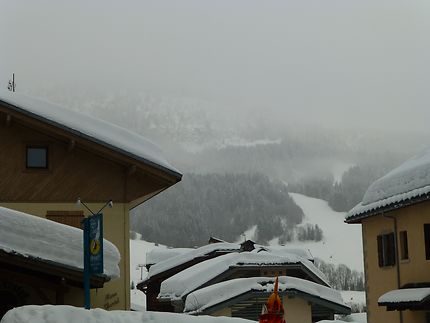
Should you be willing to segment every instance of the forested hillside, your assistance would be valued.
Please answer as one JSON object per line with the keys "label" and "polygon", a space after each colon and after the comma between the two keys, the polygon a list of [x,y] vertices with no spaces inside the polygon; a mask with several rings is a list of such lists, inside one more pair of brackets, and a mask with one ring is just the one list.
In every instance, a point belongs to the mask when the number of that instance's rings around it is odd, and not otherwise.
{"label": "forested hillside", "polygon": [[367,163],[360,165],[353,166],[343,174],[340,182],[335,182],[332,176],[302,179],[300,182],[290,184],[288,188],[291,192],[297,192],[308,196],[326,200],[332,209],[339,212],[344,212],[349,210],[362,200],[363,196],[369,185],[395,167],[400,162],[401,158],[396,155],[392,157],[372,163]]}
{"label": "forested hillside", "polygon": [[257,225],[256,238],[259,243],[264,243],[273,238],[289,234],[294,227],[302,221],[303,213],[288,194],[286,186],[280,182],[270,180],[266,176],[259,174],[211,174],[205,175],[185,174],[182,181],[162,194],[152,199],[133,211],[132,218],[132,229],[142,234],[145,240],[158,242],[164,244],[177,247],[185,247],[201,245],[207,242],[209,236],[215,236],[228,241],[233,241],[239,238],[241,234],[252,226]]}

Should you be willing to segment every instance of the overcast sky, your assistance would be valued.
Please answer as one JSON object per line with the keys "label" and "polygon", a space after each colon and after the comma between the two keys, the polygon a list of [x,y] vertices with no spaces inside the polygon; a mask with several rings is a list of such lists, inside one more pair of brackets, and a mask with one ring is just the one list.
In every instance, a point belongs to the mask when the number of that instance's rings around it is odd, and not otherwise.
{"label": "overcast sky", "polygon": [[254,1],[250,0],[94,1],[29,0],[25,1],[0,0],[0,82],[5,88],[12,72],[16,73],[19,92],[34,93],[40,88],[82,86],[87,88],[98,87],[109,91],[114,87],[126,88],[132,91],[148,91],[163,95],[201,98],[242,109],[267,111],[277,118],[311,120],[330,126],[341,124],[406,130],[410,129],[427,131],[430,115],[429,103],[430,95],[430,2],[426,0],[312,0]]}

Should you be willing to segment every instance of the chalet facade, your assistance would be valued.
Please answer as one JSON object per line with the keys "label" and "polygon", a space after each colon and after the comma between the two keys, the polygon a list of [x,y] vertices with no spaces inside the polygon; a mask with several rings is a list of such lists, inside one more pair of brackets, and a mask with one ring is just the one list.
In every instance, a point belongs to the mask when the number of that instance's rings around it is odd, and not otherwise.
{"label": "chalet facade", "polygon": [[[189,294],[186,299],[184,312],[193,315],[205,315],[235,317],[245,318],[250,320],[257,321],[262,309],[268,298],[274,292],[274,278],[262,277],[255,277],[251,278],[241,278],[229,280],[203,288]],[[328,287],[305,280],[293,277],[279,276],[279,282],[280,286],[278,290],[283,306],[286,311],[284,315],[286,322],[308,323],[315,322],[326,319],[333,319],[334,313],[345,314],[350,314],[350,308],[344,304],[343,300],[339,292]],[[228,295],[223,291],[230,290]]]}
{"label": "chalet facade", "polygon": [[[79,113],[67,110],[55,105],[20,95],[16,93],[0,91],[0,189],[0,206],[70,225],[78,228],[83,217],[90,215],[87,210],[77,208],[76,202],[79,197],[93,210],[99,210],[108,200],[112,199],[113,207],[104,209],[104,237],[113,243],[120,253],[119,278],[104,284],[94,285],[98,290],[92,292],[92,307],[99,307],[109,309],[130,309],[129,247],[129,210],[181,180],[181,174],[166,161],[158,147],[144,138],[119,127]],[[83,306],[83,293],[64,294],[62,298],[57,300],[40,292],[40,303],[62,303]],[[0,277],[0,285],[11,285],[8,274]],[[22,285],[9,286],[9,290],[21,290]],[[11,268],[2,265],[1,271],[9,272]],[[38,284],[37,274],[31,283]],[[28,264],[22,263],[23,271]],[[61,282],[67,277],[59,277]]]}
{"label": "chalet facade", "polygon": [[387,322],[400,323],[425,323],[430,322],[430,194],[430,152],[428,151],[411,159],[372,184],[363,197],[363,201],[347,213],[346,222],[351,224],[360,223],[362,227],[368,319],[369,323]]}
{"label": "chalet facade", "polygon": [[[273,254],[269,247],[264,247],[253,244],[253,250],[247,251],[239,248],[219,256],[205,259],[194,256],[199,253],[194,250],[160,262],[150,268],[148,279],[137,286],[147,294],[156,297],[157,302],[152,303],[155,311],[185,312],[195,315],[232,316],[257,320],[263,305],[273,290],[258,291],[251,289],[243,291],[245,281],[258,280],[269,280],[276,276],[283,276],[287,280],[292,281],[296,280],[303,285],[312,285],[317,289],[327,291],[336,295],[338,301],[330,303],[324,300],[316,301],[310,301],[311,296],[301,293],[299,298],[291,300],[298,292],[290,289],[283,294],[284,301],[288,303],[289,322],[309,323],[323,319],[333,319],[335,313],[350,314],[350,308],[344,304],[339,293],[331,288],[323,273],[320,272],[310,260],[302,256],[307,254],[299,250],[288,250],[282,251],[278,249]],[[223,290],[232,290],[230,284],[240,286],[243,293],[239,295],[227,293],[231,298],[215,300],[217,294],[227,295]],[[154,286],[150,284],[151,279],[164,272],[169,273],[169,277],[158,283],[156,290],[151,290]],[[214,248],[218,245],[220,249],[226,249],[226,245],[234,245],[221,242],[215,243],[200,248]],[[194,259],[194,263],[182,269],[174,264],[179,264],[190,258]],[[208,299],[212,305],[208,308],[198,302],[204,299]],[[172,267],[178,273],[172,274]],[[208,289],[215,294],[206,292]],[[305,320],[298,319],[304,317],[308,318]],[[241,245],[249,245],[249,242]]]}
{"label": "chalet facade", "polygon": [[182,271],[195,265],[201,262],[233,252],[238,252],[241,248],[241,244],[225,243],[210,243],[212,244],[195,249],[193,249],[185,253],[181,253],[173,257],[169,257],[157,263],[147,266],[149,273],[149,275],[147,279],[137,284],[137,288],[146,294],[146,309],[152,311],[159,311],[174,312],[174,307],[168,302],[160,302],[158,298],[162,282]]}

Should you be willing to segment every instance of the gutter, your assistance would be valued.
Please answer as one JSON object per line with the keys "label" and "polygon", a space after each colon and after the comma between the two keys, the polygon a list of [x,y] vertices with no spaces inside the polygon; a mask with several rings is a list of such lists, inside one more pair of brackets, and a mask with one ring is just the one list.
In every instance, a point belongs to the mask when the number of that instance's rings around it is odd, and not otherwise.
{"label": "gutter", "polygon": [[[389,219],[392,219],[394,224],[394,234],[395,254],[396,265],[397,283],[397,288],[399,289],[401,288],[400,271],[399,251],[398,248],[398,234],[397,219],[396,217],[387,215],[382,212],[382,216]],[[400,323],[403,323],[403,311],[400,310],[399,313]]]}

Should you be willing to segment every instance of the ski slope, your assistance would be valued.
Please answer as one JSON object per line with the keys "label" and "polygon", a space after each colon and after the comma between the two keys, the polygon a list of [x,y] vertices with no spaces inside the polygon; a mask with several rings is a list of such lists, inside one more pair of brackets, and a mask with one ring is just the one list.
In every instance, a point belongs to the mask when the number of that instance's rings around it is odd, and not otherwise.
{"label": "ski slope", "polygon": [[313,256],[322,260],[336,264],[342,263],[355,270],[364,271],[362,242],[361,225],[357,224],[348,224],[344,223],[346,213],[333,211],[325,200],[313,198],[297,193],[289,193],[296,203],[303,211],[305,215],[303,224],[317,224],[323,231],[323,240],[319,242],[310,242],[294,241],[287,244],[288,247],[309,249]]}

